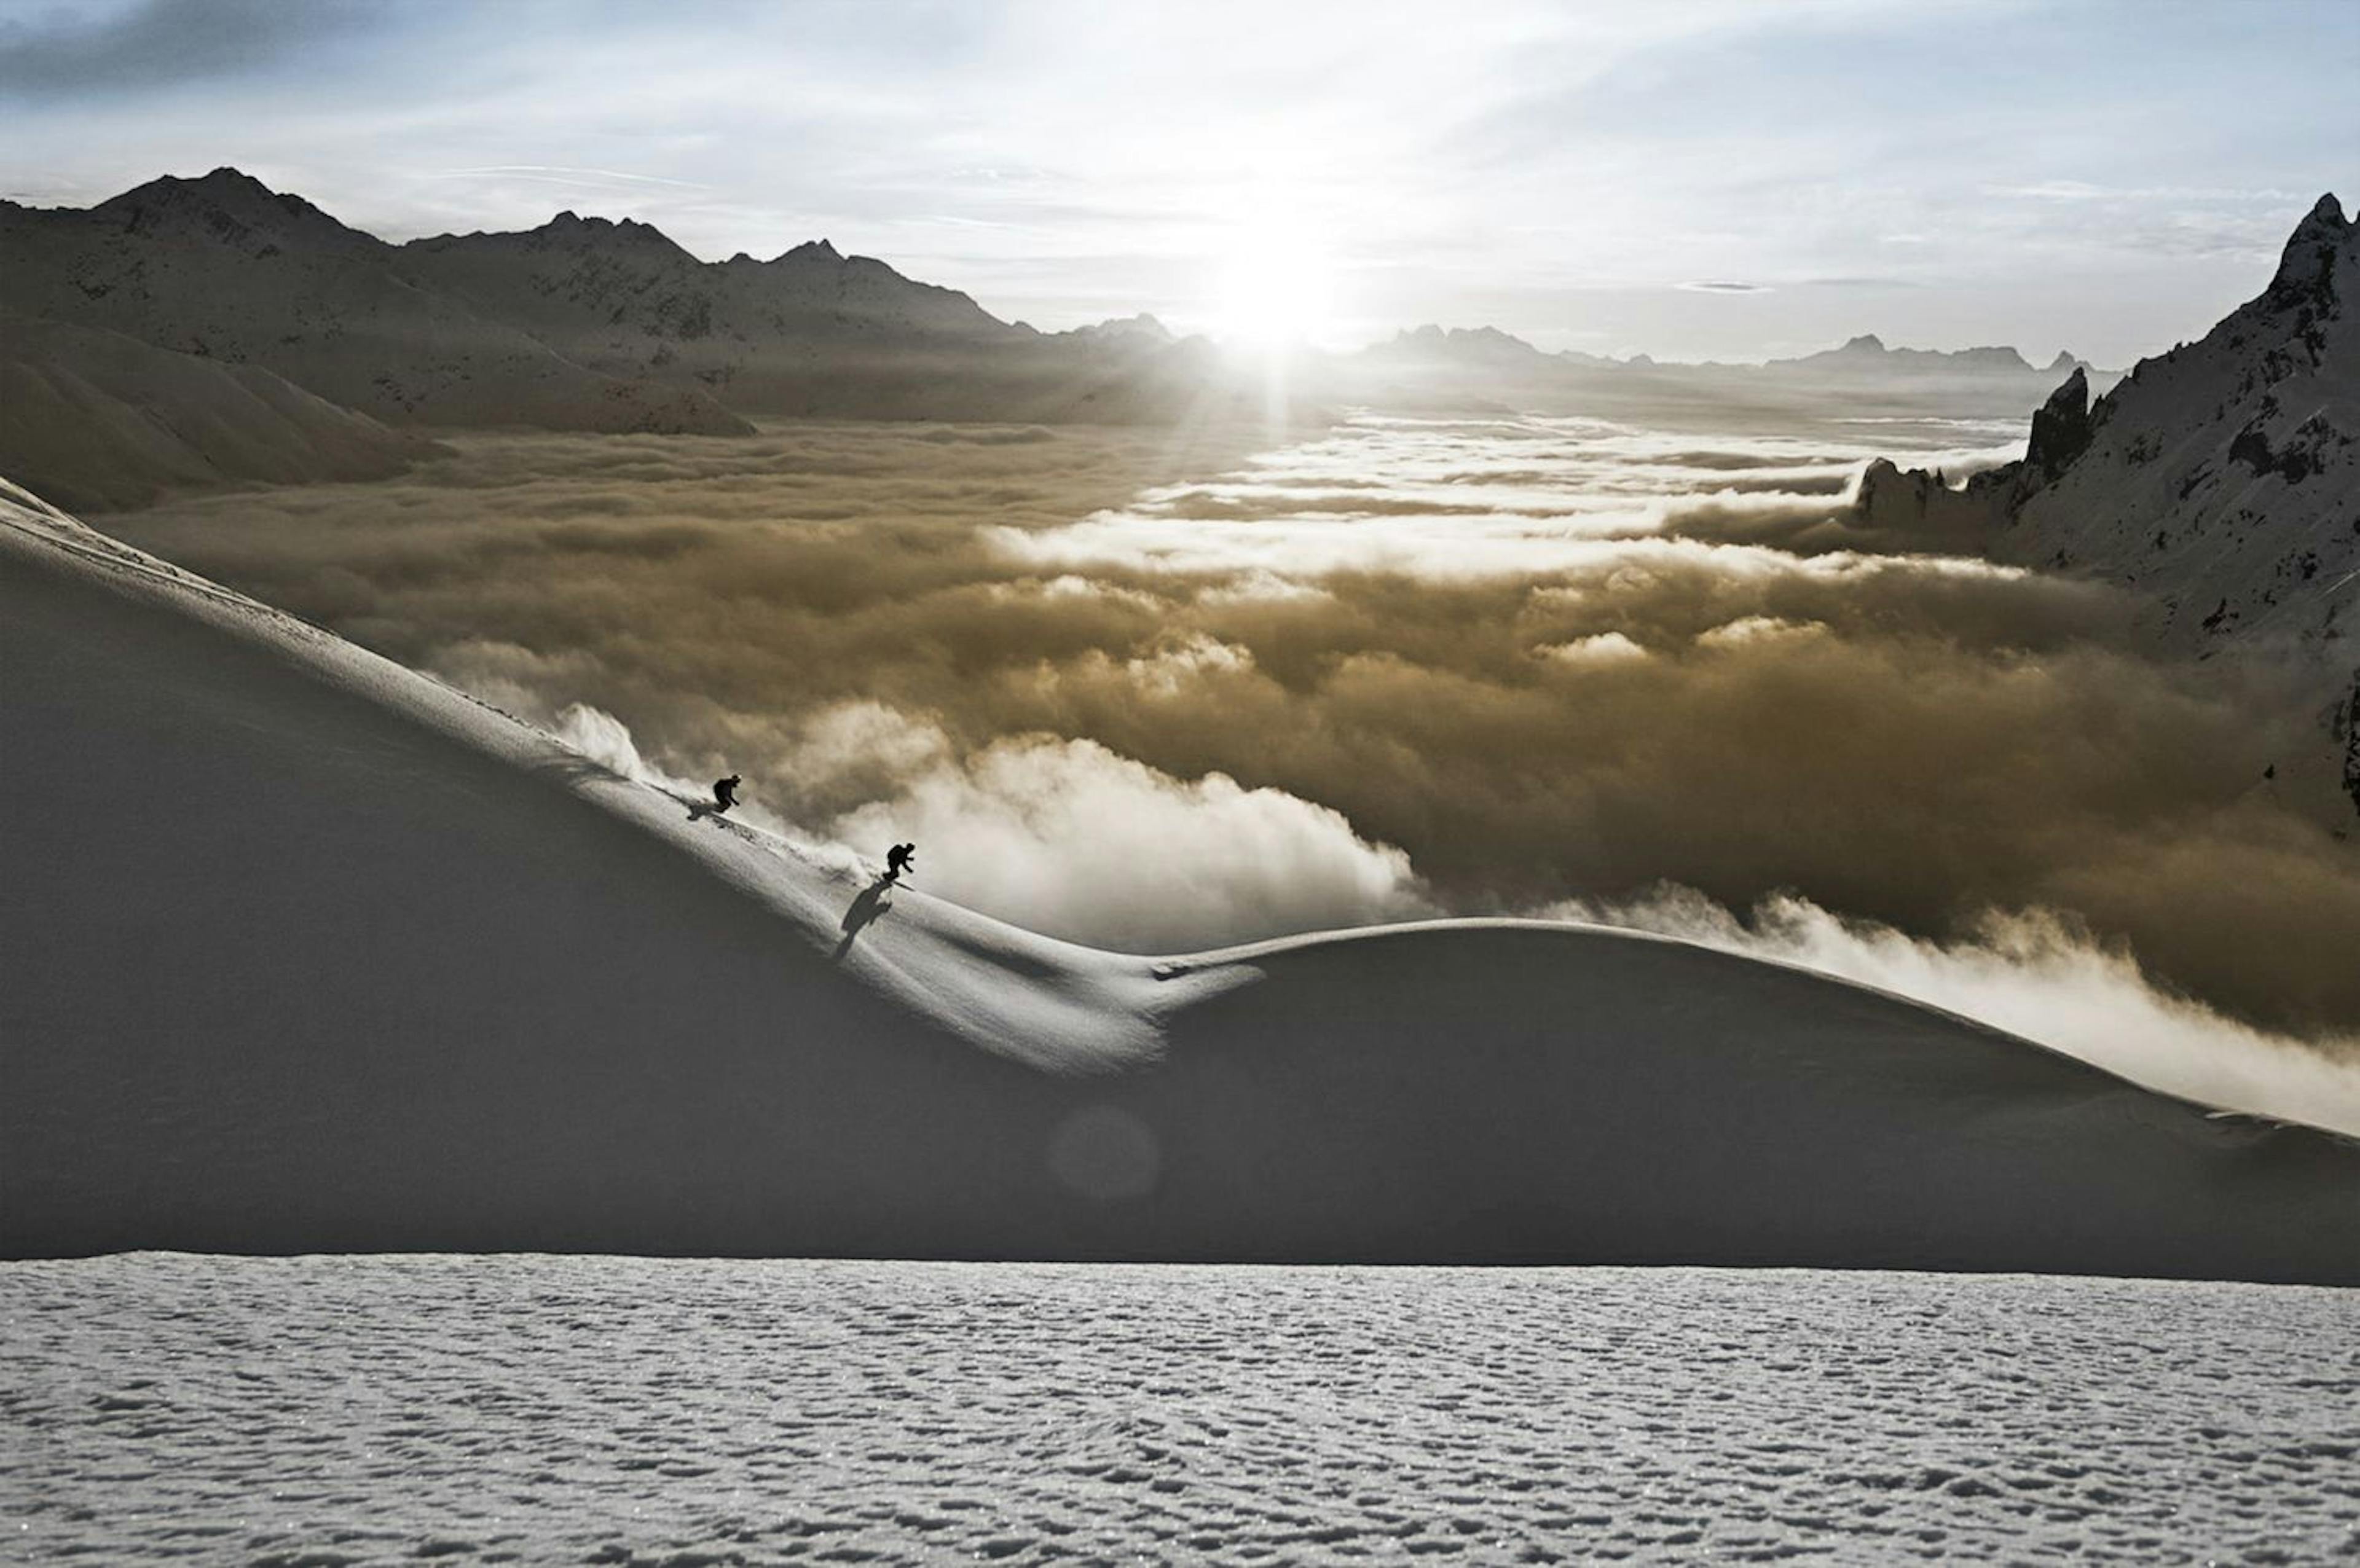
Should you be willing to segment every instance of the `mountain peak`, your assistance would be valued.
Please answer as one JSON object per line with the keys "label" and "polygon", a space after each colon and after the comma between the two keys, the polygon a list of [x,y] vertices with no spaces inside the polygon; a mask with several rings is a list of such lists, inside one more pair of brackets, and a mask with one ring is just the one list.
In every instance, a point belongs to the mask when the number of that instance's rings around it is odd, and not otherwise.
{"label": "mountain peak", "polygon": [[222,239],[256,232],[268,236],[296,225],[314,234],[345,240],[366,240],[299,195],[276,191],[259,180],[231,166],[220,166],[200,178],[163,176],[122,192],[91,209],[133,229],[155,222],[194,226]]}
{"label": "mountain peak", "polygon": [[269,201],[283,200],[260,180],[231,166],[221,166],[200,177],[161,176],[117,194],[101,206],[133,205],[201,198],[221,205],[247,206],[257,201]]}
{"label": "mountain peak", "polygon": [[2274,304],[2286,304],[2328,292],[2336,255],[2355,233],[2333,192],[2322,195],[2291,234],[2266,297]]}
{"label": "mountain peak", "polygon": [[844,258],[828,239],[825,237],[795,245],[774,258],[774,262],[798,261],[808,262],[841,262]]}
{"label": "mountain peak", "polygon": [[1152,314],[1142,312],[1127,318],[1112,319],[1075,329],[1065,335],[1093,343],[1164,345],[1178,341],[1166,326]]}
{"label": "mountain peak", "polygon": [[570,209],[560,212],[540,228],[520,234],[484,236],[495,240],[557,240],[586,247],[608,241],[619,241],[639,248],[685,254],[658,228],[631,218],[611,220],[598,215],[584,216]]}
{"label": "mountain peak", "polygon": [[1430,323],[1400,331],[1385,348],[1395,352],[1407,351],[1420,354],[1471,360],[1512,361],[1541,358],[1540,352],[1528,342],[1495,327],[1448,328]]}
{"label": "mountain peak", "polygon": [[1866,354],[1883,354],[1887,352],[1887,347],[1881,338],[1874,333],[1863,333],[1855,336],[1846,342],[1838,352]]}
{"label": "mountain peak", "polygon": [[277,194],[261,180],[232,166],[223,165],[216,168],[199,179],[180,182],[202,189],[231,190],[271,195]]}

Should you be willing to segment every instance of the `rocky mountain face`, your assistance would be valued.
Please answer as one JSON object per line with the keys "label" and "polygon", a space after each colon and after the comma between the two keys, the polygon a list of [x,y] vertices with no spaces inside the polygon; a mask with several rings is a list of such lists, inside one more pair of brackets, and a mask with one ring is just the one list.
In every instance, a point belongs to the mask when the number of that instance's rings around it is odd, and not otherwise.
{"label": "rocky mountain face", "polygon": [[1858,503],[1872,526],[1973,539],[1995,560],[2056,570],[2082,571],[2141,591],[2154,632],[2167,645],[2201,653],[2230,645],[2284,653],[2334,689],[2330,716],[2346,793],[2360,801],[2360,231],[2328,195],[2296,227],[2268,287],[2197,341],[2145,362],[2093,405],[2078,369],[2036,416],[2027,459],[1951,487],[1936,475],[1872,463]]}

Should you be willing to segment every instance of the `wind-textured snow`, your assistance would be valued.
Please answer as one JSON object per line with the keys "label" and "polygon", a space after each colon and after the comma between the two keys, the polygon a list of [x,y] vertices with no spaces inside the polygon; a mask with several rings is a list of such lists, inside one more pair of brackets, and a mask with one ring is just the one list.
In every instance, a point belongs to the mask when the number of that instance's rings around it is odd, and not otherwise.
{"label": "wind-textured snow", "polygon": [[695,1564],[887,1561],[1304,1563],[1375,1561],[2330,1563],[2360,1551],[2360,1291],[2047,1278],[1688,1270],[1349,1269],[416,1258],[261,1260],[147,1255],[0,1267],[0,1525],[17,1561],[336,1565],[418,1562]]}

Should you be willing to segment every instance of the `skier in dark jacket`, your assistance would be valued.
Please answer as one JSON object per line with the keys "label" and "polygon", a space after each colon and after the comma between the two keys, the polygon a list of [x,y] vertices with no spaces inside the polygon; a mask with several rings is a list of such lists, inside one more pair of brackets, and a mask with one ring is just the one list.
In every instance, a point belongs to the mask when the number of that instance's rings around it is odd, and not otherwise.
{"label": "skier in dark jacket", "polygon": [[915,847],[913,844],[897,844],[890,848],[887,856],[887,880],[898,881],[904,873],[912,870]]}
{"label": "skier in dark jacket", "polygon": [[738,803],[735,791],[741,781],[739,776],[732,775],[716,781],[713,787],[716,803],[716,814],[725,814]]}

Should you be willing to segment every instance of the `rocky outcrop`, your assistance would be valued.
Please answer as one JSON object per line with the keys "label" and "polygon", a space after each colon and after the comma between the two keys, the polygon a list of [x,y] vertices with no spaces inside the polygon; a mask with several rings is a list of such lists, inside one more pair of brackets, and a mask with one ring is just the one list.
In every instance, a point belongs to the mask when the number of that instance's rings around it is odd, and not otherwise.
{"label": "rocky outcrop", "polygon": [[2053,480],[2088,448],[2092,432],[2089,407],[2089,392],[2085,372],[2078,365],[2033,416],[2025,463],[2045,483]]}
{"label": "rocky outcrop", "polygon": [[2092,427],[2086,368],[2075,361],[2070,375],[2034,414],[2025,459],[1966,476],[1953,485],[1940,471],[1902,470],[1886,459],[1873,460],[1863,472],[1856,504],[1860,516],[1874,528],[1923,549],[1983,554],[1990,550],[2027,499],[2041,485],[2065,471],[2088,448]]}

